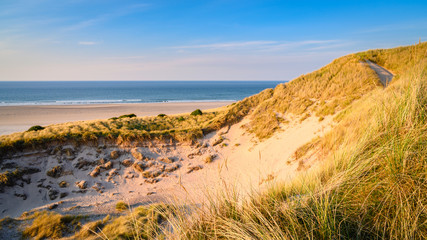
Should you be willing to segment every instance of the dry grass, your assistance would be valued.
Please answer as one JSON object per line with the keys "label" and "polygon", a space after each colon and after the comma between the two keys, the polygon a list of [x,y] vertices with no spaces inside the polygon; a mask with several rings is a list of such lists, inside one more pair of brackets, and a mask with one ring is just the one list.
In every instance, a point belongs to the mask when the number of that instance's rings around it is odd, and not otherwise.
{"label": "dry grass", "polygon": [[117,202],[115,208],[116,210],[122,212],[120,211],[125,211],[129,209],[129,205],[122,201],[118,201],[120,202]]}
{"label": "dry grass", "polygon": [[345,109],[354,101],[375,89],[381,88],[382,86],[377,75],[364,61],[369,60],[376,62],[397,74],[396,78],[406,69],[419,63],[421,60],[426,58],[427,50],[427,43],[422,43],[412,46],[389,49],[372,50],[365,52],[348,55],[335,60],[331,63],[314,72],[301,76],[285,84],[280,84],[275,88],[270,97],[263,101],[254,108],[251,121],[248,125],[249,130],[261,139],[270,137],[275,131],[279,129],[283,119],[279,115],[291,114],[296,115],[302,115],[301,120],[310,115],[314,115],[318,116],[320,121],[327,115],[332,115]]}
{"label": "dry grass", "polygon": [[[23,238],[40,239],[58,239],[62,238],[67,239],[162,239],[164,236],[164,228],[168,226],[167,219],[173,217],[174,211],[172,207],[162,204],[152,204],[154,205],[139,207],[130,211],[125,215],[114,217],[108,215],[103,219],[89,222],[83,217],[79,216],[63,215],[52,212],[36,212],[22,219],[25,221],[32,221],[31,224],[27,225],[22,232]],[[10,218],[0,219],[0,226],[9,219]],[[87,222],[85,223],[82,227],[82,222]]]}
{"label": "dry grass", "polygon": [[[97,234],[92,234],[92,238],[105,239],[159,239],[163,236],[162,231],[165,226],[167,218],[172,218],[173,210],[169,206],[162,204],[155,204],[145,207],[139,207],[133,210],[127,215],[111,219],[107,221],[104,220],[101,227],[99,227]],[[90,237],[85,239],[91,239]]]}

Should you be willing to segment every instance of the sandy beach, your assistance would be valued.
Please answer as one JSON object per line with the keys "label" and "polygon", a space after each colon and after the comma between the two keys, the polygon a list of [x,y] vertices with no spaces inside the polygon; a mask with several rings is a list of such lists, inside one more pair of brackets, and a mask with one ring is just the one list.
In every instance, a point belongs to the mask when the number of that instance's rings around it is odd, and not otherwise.
{"label": "sandy beach", "polygon": [[139,116],[150,116],[162,113],[167,114],[172,114],[187,113],[199,108],[203,110],[216,108],[230,104],[232,101],[221,101],[219,102],[183,102],[153,103],[139,103],[117,104],[69,105],[51,105],[7,106],[0,106],[0,135],[4,135],[27,130],[30,126],[39,125],[45,126],[47,125],[75,121],[79,121],[101,119],[105,119],[125,114],[133,113]]}

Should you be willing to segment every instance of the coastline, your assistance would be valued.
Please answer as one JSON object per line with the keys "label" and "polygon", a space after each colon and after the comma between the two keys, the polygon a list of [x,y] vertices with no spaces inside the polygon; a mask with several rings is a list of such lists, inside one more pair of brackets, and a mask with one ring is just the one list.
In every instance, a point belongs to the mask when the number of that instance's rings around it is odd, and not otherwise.
{"label": "coastline", "polygon": [[228,105],[235,101],[214,101],[212,102],[172,102],[150,103],[129,103],[107,104],[64,105],[30,105],[8,106],[0,106],[0,135],[5,135],[17,132],[25,131],[32,126],[37,125],[44,126],[54,124],[69,122],[102,119],[106,119],[119,116],[125,114],[133,113],[140,117],[145,116],[154,116],[161,113],[170,115],[175,114],[187,113],[197,109],[205,110],[209,109],[213,109]]}

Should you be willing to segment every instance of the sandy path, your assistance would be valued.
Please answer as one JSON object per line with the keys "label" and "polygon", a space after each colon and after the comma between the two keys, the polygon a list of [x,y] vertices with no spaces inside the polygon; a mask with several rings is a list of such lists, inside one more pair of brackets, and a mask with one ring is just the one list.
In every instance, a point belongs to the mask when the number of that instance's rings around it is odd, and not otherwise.
{"label": "sandy path", "polygon": [[394,75],[391,72],[384,68],[368,60],[366,60],[366,61],[372,69],[376,72],[380,79],[380,80],[384,87],[386,87],[391,81]]}
{"label": "sandy path", "polygon": [[173,103],[152,103],[118,104],[105,104],[83,105],[49,105],[27,106],[0,106],[0,135],[11,134],[9,133],[24,131],[30,127],[36,125],[46,125],[69,122],[99,119],[105,119],[125,114],[133,113],[139,116],[153,116],[161,113],[168,114],[176,114],[190,112],[198,108],[203,110],[221,107],[233,103],[228,101],[222,101],[220,102],[195,102]]}

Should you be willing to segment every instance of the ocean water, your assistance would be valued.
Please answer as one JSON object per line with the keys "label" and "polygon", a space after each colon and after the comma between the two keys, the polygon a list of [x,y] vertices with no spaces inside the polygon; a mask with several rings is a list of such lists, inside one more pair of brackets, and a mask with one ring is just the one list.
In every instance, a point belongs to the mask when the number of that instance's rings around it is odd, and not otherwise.
{"label": "ocean water", "polygon": [[127,103],[179,102],[206,101],[236,101],[255,94],[267,88],[274,88],[280,81],[68,81],[18,82],[9,81],[5,82],[0,82],[0,106],[29,105],[63,105],[86,104]]}

